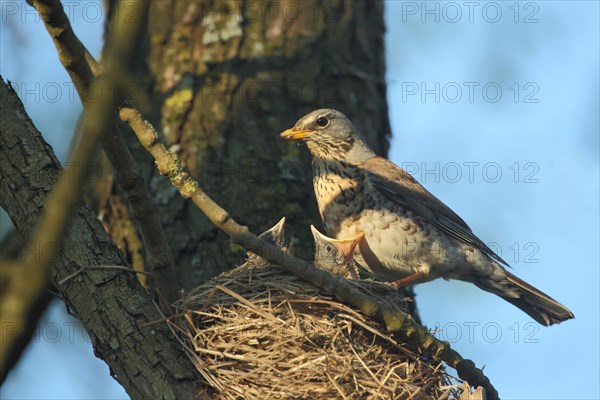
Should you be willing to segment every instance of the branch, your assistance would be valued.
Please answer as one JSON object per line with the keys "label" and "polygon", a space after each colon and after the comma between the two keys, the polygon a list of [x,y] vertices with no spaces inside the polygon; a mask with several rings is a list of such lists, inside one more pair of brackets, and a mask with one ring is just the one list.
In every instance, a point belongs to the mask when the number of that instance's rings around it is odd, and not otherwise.
{"label": "branch", "polygon": [[[178,299],[178,285],[168,240],[161,225],[158,212],[142,176],[138,165],[133,158],[123,138],[116,118],[112,115],[105,115],[101,131],[103,135],[102,145],[114,169],[116,181],[128,200],[132,217],[139,227],[147,257],[148,269],[153,272],[154,280],[161,304],[162,311],[169,316],[172,312],[170,305]],[[94,116],[97,103],[90,102],[85,89],[94,83],[94,76],[100,69],[97,63],[74,33],[60,2],[56,0],[27,0],[40,15],[55,44],[61,62],[69,74],[77,90],[86,112]],[[118,16],[130,16],[131,7],[139,12],[135,18],[128,17],[126,23],[115,22],[111,32],[110,41],[106,45],[106,75],[119,74],[112,79],[123,82],[122,76],[127,68],[134,60],[135,50],[143,38],[148,3],[142,1],[120,1]],[[102,98],[109,98],[114,101],[116,96],[112,89],[119,85],[101,85]],[[84,130],[83,142],[89,133]]]}
{"label": "branch", "polygon": [[403,313],[378,303],[375,299],[358,291],[345,281],[337,279],[330,274],[314,267],[306,261],[296,258],[284,252],[279,248],[261,240],[250,232],[247,227],[240,225],[230,216],[228,212],[215,203],[184,170],[179,159],[162,144],[150,123],[143,120],[139,112],[131,108],[121,108],[119,117],[130,125],[142,144],[153,157],[160,173],[168,177],[184,198],[189,198],[208,217],[211,222],[229,236],[233,242],[262,257],[335,296],[338,300],[355,306],[367,315],[373,317],[385,325],[389,331],[397,333],[409,343],[417,346],[435,358],[444,362],[457,370],[459,377],[474,386],[483,386],[489,399],[498,399],[498,393],[483,372],[470,360],[462,358],[459,353],[453,350],[447,342],[442,342],[429,333],[426,329],[412,321]]}
{"label": "branch", "polygon": [[341,282],[325,272],[313,267],[305,261],[289,256],[278,248],[263,242],[251,233],[247,228],[236,223],[228,213],[207,196],[182,168],[179,160],[160,143],[156,134],[148,124],[142,120],[138,112],[129,108],[122,108],[120,117],[130,124],[146,149],[154,156],[159,171],[168,177],[184,198],[190,198],[207,216],[216,226],[230,236],[234,242],[306,280],[334,295],[338,300],[352,304],[367,315],[374,317],[386,325],[387,329],[404,336],[409,343],[415,344],[436,358],[441,360],[457,370],[460,378],[469,381],[472,385],[484,387],[490,399],[497,397],[497,393],[489,381],[471,360],[464,359],[447,344],[438,340],[427,332],[427,330],[411,321],[402,314],[379,304],[373,299],[357,291],[345,282]]}
{"label": "branch", "polygon": [[[25,300],[2,305],[2,324],[15,325],[31,316],[49,284],[52,264],[59,254],[60,244],[75,210],[80,201],[81,189],[85,176],[84,166],[93,155],[105,127],[105,122],[113,113],[116,106],[113,96],[106,95],[100,97],[99,101],[91,105],[90,110],[84,121],[84,129],[86,133],[74,153],[70,165],[58,181],[49,196],[37,229],[33,232],[23,253],[23,265],[19,267],[20,273],[14,273],[10,288]],[[16,348],[14,341],[20,337],[16,335],[0,342],[0,353],[4,355],[6,350]],[[103,93],[108,93],[110,80],[102,79],[98,82]],[[7,88],[3,93],[5,104],[9,104],[9,93]],[[2,375],[6,374],[10,364],[2,364]],[[81,95],[85,97],[88,86],[80,87]],[[55,34],[60,36],[61,32],[54,28]],[[129,24],[133,28],[139,24]],[[84,58],[85,54],[79,48]],[[118,61],[115,66],[119,67]]]}
{"label": "branch", "polygon": [[[64,238],[62,249],[54,259],[43,260],[53,264],[52,272],[55,283],[72,276],[60,286],[68,309],[77,316],[89,334],[96,355],[107,363],[113,375],[133,399],[192,399],[200,389],[195,368],[185,353],[173,340],[171,332],[162,324],[150,324],[162,318],[146,291],[135,277],[136,272],[125,273],[118,268],[110,267],[98,268],[94,266],[115,266],[126,265],[127,261],[106,232],[100,221],[89,208],[81,207],[75,213]],[[13,90],[0,79],[0,102],[2,106],[2,117],[0,121],[0,204],[8,213],[23,238],[29,238],[46,207],[49,192],[61,173],[60,164],[31,121]],[[16,321],[8,319],[12,307],[21,307],[16,301],[30,302],[23,294],[34,276],[22,270],[17,271],[23,281],[21,286],[13,287],[12,275],[5,274],[7,264],[2,262],[2,278],[10,279],[2,284],[2,291],[15,291],[14,302],[1,302],[2,334],[0,357],[3,376],[7,373],[5,359],[15,343],[15,338],[29,333]],[[42,256],[47,256],[50,249],[56,246],[52,245],[42,248]]]}

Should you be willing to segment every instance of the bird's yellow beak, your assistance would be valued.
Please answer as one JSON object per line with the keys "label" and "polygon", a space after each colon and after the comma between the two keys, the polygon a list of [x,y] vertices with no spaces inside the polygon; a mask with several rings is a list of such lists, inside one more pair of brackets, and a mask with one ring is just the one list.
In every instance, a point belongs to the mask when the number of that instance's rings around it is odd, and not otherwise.
{"label": "bird's yellow beak", "polygon": [[293,128],[290,128],[281,133],[280,136],[282,139],[289,140],[293,140],[295,141],[303,139],[310,135],[315,131],[311,130],[297,130]]}

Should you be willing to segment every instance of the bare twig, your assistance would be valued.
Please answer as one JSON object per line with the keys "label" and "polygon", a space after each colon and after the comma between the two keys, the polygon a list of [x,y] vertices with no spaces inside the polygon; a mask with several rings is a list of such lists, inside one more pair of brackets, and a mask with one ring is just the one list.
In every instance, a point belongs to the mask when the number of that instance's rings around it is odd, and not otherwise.
{"label": "bare twig", "polygon": [[87,266],[87,267],[79,269],[66,277],[62,279],[58,282],[58,286],[61,286],[70,280],[77,276],[83,272],[88,269],[90,270],[107,269],[121,270],[130,273],[148,275],[152,275],[151,273],[144,271],[135,270],[130,267],[124,266]]}
{"label": "bare twig", "polygon": [[[102,144],[114,169],[116,181],[128,200],[133,218],[138,224],[144,245],[148,267],[152,271],[161,306],[166,314],[171,314],[170,304],[177,299],[178,286],[168,241],[160,222],[159,216],[137,164],[130,153],[122,136],[116,119],[111,115],[102,131],[104,135]],[[85,88],[93,83],[95,75],[102,70],[74,33],[59,0],[28,0],[34,6],[42,18],[57,48],[60,60],[72,79],[86,111],[91,112],[93,104],[85,94]],[[131,1],[127,3],[128,11],[118,15],[128,15],[131,10],[139,11],[135,19],[137,23],[133,24],[129,23],[117,24],[120,28],[111,30],[111,43],[117,43],[118,46],[107,45],[106,60],[114,65],[106,65],[107,73],[112,69],[124,70],[120,65],[126,66],[133,61],[132,56],[143,37],[144,29],[139,29],[146,19],[148,3],[143,1]],[[119,86],[101,87],[101,92],[114,99],[114,88]],[[80,165],[84,164],[90,157],[86,157]]]}
{"label": "bare twig", "polygon": [[395,332],[405,338],[407,342],[419,347],[435,358],[444,362],[456,369],[460,378],[468,381],[471,385],[484,387],[490,400],[498,397],[497,392],[489,380],[471,360],[464,359],[445,342],[438,340],[425,329],[412,321],[401,312],[380,304],[373,298],[361,293],[344,280],[339,279],[324,271],[317,269],[305,261],[291,256],[277,247],[263,241],[251,233],[248,228],[235,222],[228,212],[215,203],[184,170],[179,159],[161,143],[156,133],[148,122],[143,120],[139,112],[131,108],[121,108],[120,117],[130,125],[145,148],[154,158],[159,172],[168,177],[184,198],[190,198],[212,223],[228,235],[232,241],[303,279],[310,282],[332,294],[339,300],[353,305],[367,315],[375,318],[384,324],[389,331]]}

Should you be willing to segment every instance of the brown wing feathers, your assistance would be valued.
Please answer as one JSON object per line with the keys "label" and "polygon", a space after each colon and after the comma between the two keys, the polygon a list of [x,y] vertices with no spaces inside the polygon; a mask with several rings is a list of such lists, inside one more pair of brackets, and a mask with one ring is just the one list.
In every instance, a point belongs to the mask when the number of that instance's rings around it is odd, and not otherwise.
{"label": "brown wing feathers", "polygon": [[427,220],[452,237],[474,247],[498,262],[508,266],[506,262],[484,243],[474,235],[468,225],[455,213],[441,201],[428,191],[409,174],[388,160],[380,157],[374,157],[360,166],[367,174],[369,182],[379,191],[390,200],[395,202]]}

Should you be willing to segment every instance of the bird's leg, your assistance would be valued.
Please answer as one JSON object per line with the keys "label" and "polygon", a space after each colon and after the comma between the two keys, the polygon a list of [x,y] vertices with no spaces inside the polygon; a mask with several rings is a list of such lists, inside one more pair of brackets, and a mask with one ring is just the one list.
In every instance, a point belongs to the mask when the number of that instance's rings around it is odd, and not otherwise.
{"label": "bird's leg", "polygon": [[399,289],[409,286],[413,284],[418,283],[419,280],[427,275],[426,273],[422,272],[418,272],[398,280],[394,281],[390,283],[394,288]]}

